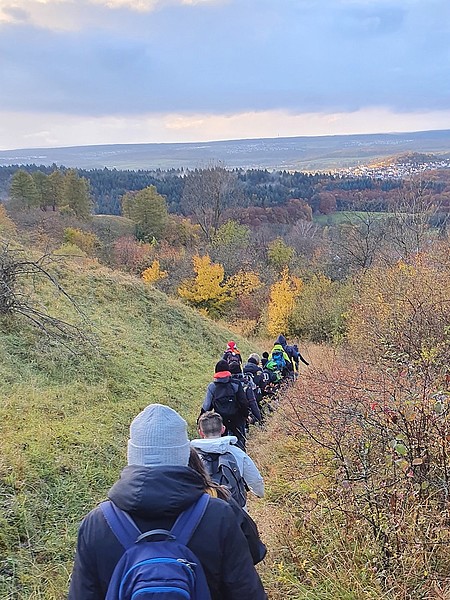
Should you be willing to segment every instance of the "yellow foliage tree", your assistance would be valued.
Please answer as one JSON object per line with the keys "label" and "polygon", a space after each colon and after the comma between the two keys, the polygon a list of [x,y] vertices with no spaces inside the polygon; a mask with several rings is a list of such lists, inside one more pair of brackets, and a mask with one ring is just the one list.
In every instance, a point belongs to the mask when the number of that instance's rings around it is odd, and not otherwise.
{"label": "yellow foliage tree", "polygon": [[159,260],[155,259],[150,267],[144,270],[141,275],[142,279],[147,283],[152,284],[162,279],[167,278],[168,274],[165,270],[161,270]]}
{"label": "yellow foliage tree", "polygon": [[230,300],[227,288],[224,284],[224,269],[222,265],[218,263],[212,263],[209,255],[202,256],[196,255],[193,258],[194,271],[196,275],[193,279],[186,281],[179,287],[178,291],[179,295],[195,307],[203,310],[208,314],[219,314],[224,304]]}
{"label": "yellow foliage tree", "polygon": [[442,381],[450,363],[450,271],[446,268],[430,254],[430,257],[420,256],[410,264],[401,261],[388,268],[378,267],[369,269],[359,281],[357,297],[348,314],[348,340],[358,356],[365,356],[384,367],[388,365],[390,369],[406,370],[411,378],[413,373],[432,380]]}
{"label": "yellow foliage tree", "polygon": [[276,282],[271,286],[270,291],[268,309],[268,317],[267,328],[270,335],[274,336],[283,333],[287,333],[289,329],[289,320],[294,308],[296,299],[300,294],[303,284],[300,278],[290,275],[288,267],[285,267],[282,272],[280,280]]}
{"label": "yellow foliage tree", "polygon": [[82,250],[85,254],[90,256],[93,255],[100,245],[100,240],[95,234],[75,228],[69,227],[64,230],[64,243],[67,244],[76,246]]}
{"label": "yellow foliage tree", "polygon": [[230,296],[234,298],[242,296],[247,296],[252,294],[263,286],[258,274],[251,271],[241,271],[227,279],[226,287]]}

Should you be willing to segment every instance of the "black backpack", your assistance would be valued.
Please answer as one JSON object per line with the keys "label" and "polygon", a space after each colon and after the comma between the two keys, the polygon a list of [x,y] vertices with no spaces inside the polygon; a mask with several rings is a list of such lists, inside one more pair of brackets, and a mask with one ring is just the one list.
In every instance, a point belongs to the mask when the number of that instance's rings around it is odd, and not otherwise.
{"label": "black backpack", "polygon": [[237,365],[241,371],[241,359],[239,354],[231,352],[232,351],[227,351],[224,356],[225,359],[230,367],[233,365]]}
{"label": "black backpack", "polygon": [[240,407],[236,395],[235,383],[234,386],[231,382],[221,383],[214,382],[214,387],[212,405],[213,410],[220,414],[224,421],[231,420],[240,414]]}
{"label": "black backpack", "polygon": [[256,399],[257,387],[254,381],[253,377],[251,373],[240,374],[234,375],[234,378],[240,381],[247,399],[247,400],[251,401]]}
{"label": "black backpack", "polygon": [[234,455],[228,451],[222,454],[210,452],[205,452],[197,449],[199,456],[202,461],[204,466],[212,481],[227,488],[230,492],[234,500],[242,507],[246,505],[246,491],[245,484],[240,472]]}

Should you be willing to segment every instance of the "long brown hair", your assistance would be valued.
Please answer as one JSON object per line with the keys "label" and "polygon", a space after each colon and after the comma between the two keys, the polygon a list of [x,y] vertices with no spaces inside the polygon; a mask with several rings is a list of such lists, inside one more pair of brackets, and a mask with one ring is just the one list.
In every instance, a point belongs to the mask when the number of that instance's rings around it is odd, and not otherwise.
{"label": "long brown hair", "polygon": [[205,469],[203,463],[196,450],[191,446],[188,466],[197,472],[201,476],[203,483],[205,492],[209,493],[211,496],[219,498],[226,501],[230,501],[231,495],[227,488],[212,481]]}

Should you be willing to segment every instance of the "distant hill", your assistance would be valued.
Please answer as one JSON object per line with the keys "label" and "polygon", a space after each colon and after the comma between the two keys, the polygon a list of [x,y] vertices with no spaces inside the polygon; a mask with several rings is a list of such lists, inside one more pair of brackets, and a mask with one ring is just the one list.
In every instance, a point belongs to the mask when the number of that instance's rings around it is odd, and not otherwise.
{"label": "distant hill", "polygon": [[214,161],[222,161],[227,167],[281,169],[307,171],[322,170],[326,171],[370,163],[386,157],[404,153],[441,153],[450,152],[450,130],[361,135],[348,135],[251,139],[199,143],[131,144],[100,145],[54,148],[41,148],[0,151],[0,166],[16,164],[61,165],[85,169],[101,168],[134,169],[178,169],[202,167]]}

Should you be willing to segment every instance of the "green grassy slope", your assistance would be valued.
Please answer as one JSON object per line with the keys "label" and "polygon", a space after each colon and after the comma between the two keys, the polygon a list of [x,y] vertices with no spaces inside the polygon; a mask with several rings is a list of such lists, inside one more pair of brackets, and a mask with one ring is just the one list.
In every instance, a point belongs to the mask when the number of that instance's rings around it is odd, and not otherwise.
{"label": "green grassy slope", "polygon": [[[214,366],[230,336],[230,332],[137,280],[87,262],[58,266],[60,282],[76,297],[92,324],[98,343],[99,352],[86,349],[76,357],[61,348],[43,346],[38,335],[22,322],[0,324],[0,596],[3,600],[58,599],[65,598],[79,519],[100,500],[117,477],[126,460],[126,444],[129,422],[146,405],[153,402],[165,403],[178,410],[188,421],[192,434],[205,389],[212,376]],[[60,317],[74,318],[73,312],[54,292],[44,287],[38,293],[51,311]],[[244,353],[254,350],[244,340],[238,339]]]}

